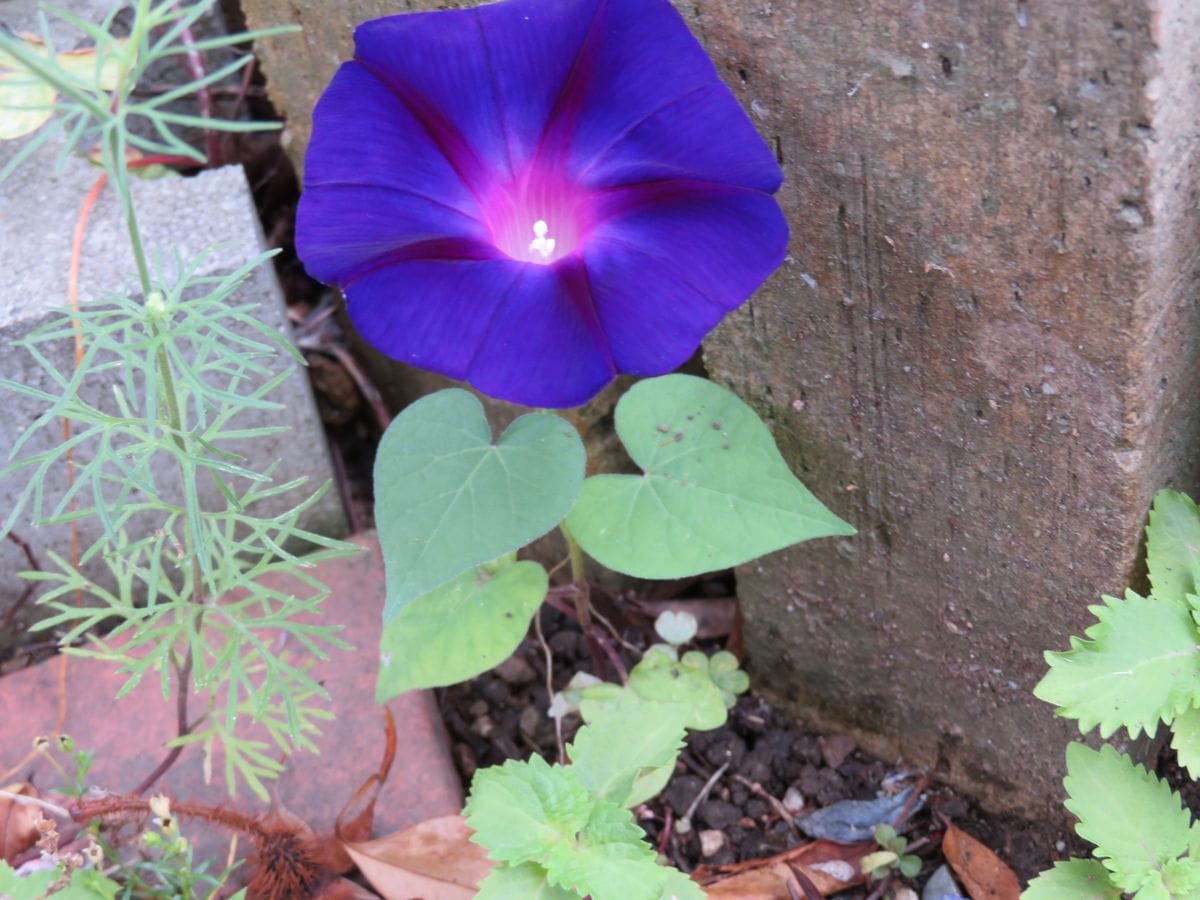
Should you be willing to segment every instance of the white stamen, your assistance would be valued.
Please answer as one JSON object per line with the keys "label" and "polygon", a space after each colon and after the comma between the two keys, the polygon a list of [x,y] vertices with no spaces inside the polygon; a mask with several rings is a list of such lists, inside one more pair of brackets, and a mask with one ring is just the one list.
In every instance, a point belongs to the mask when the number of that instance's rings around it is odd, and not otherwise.
{"label": "white stamen", "polygon": [[555,248],[556,240],[546,236],[548,232],[548,224],[543,220],[538,220],[532,226],[535,237],[530,243],[529,250],[540,254],[543,259],[549,259]]}

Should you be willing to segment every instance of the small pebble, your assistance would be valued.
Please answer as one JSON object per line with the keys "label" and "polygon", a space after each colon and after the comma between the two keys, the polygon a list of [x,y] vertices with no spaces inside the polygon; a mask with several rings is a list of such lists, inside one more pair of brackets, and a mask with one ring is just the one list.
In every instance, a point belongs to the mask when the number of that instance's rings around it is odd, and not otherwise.
{"label": "small pebble", "polygon": [[536,742],[536,734],[539,726],[543,720],[543,715],[536,706],[530,705],[521,711],[518,722],[519,729],[523,737],[532,742]]}
{"label": "small pebble", "polygon": [[795,815],[802,811],[806,805],[804,796],[797,787],[793,785],[788,788],[782,799],[782,806],[790,815]]}
{"label": "small pebble", "polygon": [[495,724],[490,717],[483,715],[475,719],[471,726],[471,730],[475,733],[484,738],[488,738],[493,732],[495,728]]}
{"label": "small pebble", "polygon": [[731,825],[741,818],[742,812],[738,805],[718,799],[710,799],[701,804],[698,811],[698,818],[712,829],[723,829]]}
{"label": "small pebble", "polygon": [[486,700],[478,699],[471,703],[468,709],[469,714],[475,718],[481,717],[489,712],[489,706]]}
{"label": "small pebble", "polygon": [[510,685],[523,685],[533,682],[537,677],[537,673],[529,663],[520,655],[512,655],[494,669],[495,675]]}
{"label": "small pebble", "polygon": [[726,839],[725,835],[722,831],[715,829],[710,829],[699,832],[701,852],[703,857],[711,857],[722,850],[726,843]]}

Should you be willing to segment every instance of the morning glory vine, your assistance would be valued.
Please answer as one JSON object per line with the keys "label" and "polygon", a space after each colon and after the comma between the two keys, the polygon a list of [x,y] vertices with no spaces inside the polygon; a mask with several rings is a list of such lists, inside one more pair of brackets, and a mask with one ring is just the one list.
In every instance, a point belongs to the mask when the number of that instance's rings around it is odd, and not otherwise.
{"label": "morning glory vine", "polygon": [[[504,660],[521,641],[550,587],[541,564],[516,558],[519,549],[558,526],[567,541],[578,619],[590,628],[584,554],[616,571],[644,578],[675,578],[727,568],[801,541],[855,531],[821,504],[790,472],[763,421],[734,394],[702,378],[671,373],[693,355],[706,335],[779,267],[787,251],[788,225],[773,195],[784,178],[777,161],[669,0],[507,0],[478,8],[397,15],[366,22],[355,31],[355,58],[341,65],[315,109],[297,225],[297,248],[311,275],[342,290],[352,322],[370,344],[393,358],[458,379],[493,397],[546,410],[582,405],[621,373],[645,377],[618,401],[614,426],[641,475],[585,474],[586,454],[574,427],[550,411],[523,415],[496,439],[477,399],[464,389],[448,389],[422,399],[398,415],[379,446],[375,472],[377,520],[388,575],[378,698],[469,678]],[[467,819],[500,867],[484,882],[482,896],[511,896],[546,886],[548,896],[692,896],[674,875],[655,876],[628,809],[648,773],[668,773],[690,717],[643,709],[645,689],[620,717],[583,706],[587,739],[569,748],[572,764],[482,771],[476,777]],[[531,831],[488,827],[509,805],[537,795],[550,805],[524,808]],[[639,757],[612,732],[657,723]],[[595,768],[620,772],[620,788],[596,780]],[[671,653],[645,670],[676,668]],[[544,834],[568,835],[567,844],[544,844]],[[552,797],[573,797],[570,809],[555,807]]]}

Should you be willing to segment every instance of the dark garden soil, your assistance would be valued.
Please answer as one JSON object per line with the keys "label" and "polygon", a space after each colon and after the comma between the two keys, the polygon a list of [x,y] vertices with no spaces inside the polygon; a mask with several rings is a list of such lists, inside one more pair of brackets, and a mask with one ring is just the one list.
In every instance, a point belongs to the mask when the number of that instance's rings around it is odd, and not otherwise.
{"label": "dark garden soil", "polygon": [[[725,726],[710,732],[690,732],[673,777],[662,794],[637,811],[649,839],[679,867],[689,872],[700,864],[719,865],[768,857],[810,840],[788,824],[779,809],[795,818],[844,799],[873,799],[886,780],[905,769],[865,755],[848,736],[817,733],[754,693],[752,688],[734,707]],[[551,761],[558,757],[559,737],[548,715],[546,648],[531,635],[503,665],[471,681],[439,691],[440,706],[452,740],[454,760],[467,785],[475,769],[538,752]],[[981,812],[969,799],[936,784],[926,789],[926,806],[911,819],[904,833],[911,842],[924,839],[922,872],[912,883],[921,886],[943,859],[939,849],[944,817],[991,848],[1025,881],[1071,850],[1057,824],[1041,824]],[[551,682],[560,691],[576,670],[595,674],[586,641],[572,618],[546,606],[542,613],[545,638],[553,659]],[[568,743],[581,722],[575,714],[565,718],[561,740]],[[643,645],[649,631],[627,626],[621,637]],[[866,897],[868,890],[860,889],[839,896]],[[724,765],[728,766],[705,793],[709,780]],[[634,661],[629,651],[621,651],[626,666]],[[677,826],[684,817],[691,819],[689,830]]]}

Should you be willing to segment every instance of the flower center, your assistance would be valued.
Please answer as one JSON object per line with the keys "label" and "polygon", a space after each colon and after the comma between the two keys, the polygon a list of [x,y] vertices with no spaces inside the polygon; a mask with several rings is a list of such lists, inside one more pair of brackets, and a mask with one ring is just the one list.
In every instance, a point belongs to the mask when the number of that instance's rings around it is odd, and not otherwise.
{"label": "flower center", "polygon": [[497,248],[515,260],[542,265],[550,265],[578,250],[584,238],[587,224],[588,195],[585,191],[556,177],[547,177],[545,173],[535,172],[516,184],[498,185],[483,204],[486,225]]}
{"label": "flower center", "polygon": [[540,254],[543,259],[548,261],[553,253],[556,245],[556,239],[548,236],[548,224],[543,220],[539,219],[532,226],[535,237],[529,244],[530,253]]}

